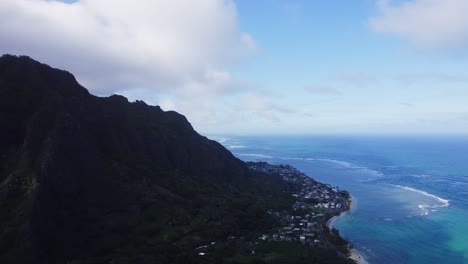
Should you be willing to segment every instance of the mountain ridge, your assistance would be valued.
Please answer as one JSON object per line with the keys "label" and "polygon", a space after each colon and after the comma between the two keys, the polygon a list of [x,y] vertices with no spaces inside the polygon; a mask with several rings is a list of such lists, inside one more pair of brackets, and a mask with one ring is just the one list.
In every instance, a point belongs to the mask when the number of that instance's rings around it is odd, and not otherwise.
{"label": "mountain ridge", "polygon": [[[34,244],[46,245],[53,240],[54,247],[62,245],[67,239],[59,233],[80,228],[80,215],[84,209],[78,206],[88,199],[105,203],[105,198],[113,197],[112,202],[119,201],[116,196],[122,192],[122,186],[112,186],[113,182],[109,177],[104,183],[105,174],[121,175],[123,181],[135,179],[125,179],[129,174],[138,175],[141,180],[153,173],[159,175],[166,173],[184,173],[189,176],[207,177],[215,181],[214,176],[222,176],[228,179],[246,175],[245,165],[216,142],[206,139],[195,132],[186,118],[175,112],[164,112],[158,107],[152,107],[140,102],[130,103],[122,96],[115,95],[105,98],[92,96],[87,90],[77,83],[75,78],[68,72],[55,69],[35,61],[28,57],[18,57],[6,55],[0,58],[0,101],[2,116],[0,123],[2,128],[0,150],[2,154],[14,152],[18,156],[10,155],[11,160],[19,160],[15,165],[2,162],[3,168],[0,178],[2,185],[0,192],[11,205],[11,197],[17,197],[18,206],[25,203],[31,206],[31,216],[34,220],[31,225],[31,233],[27,235],[40,239],[32,243],[31,247],[38,248]],[[150,164],[151,169],[144,167],[145,162],[150,163],[156,159],[157,164]],[[47,255],[46,250],[35,255]],[[59,221],[71,226],[60,226]],[[111,186],[108,191],[102,186]],[[120,190],[115,192],[109,191],[116,188]],[[67,250],[61,249],[53,251],[62,252]],[[64,215],[57,216],[57,210]],[[54,237],[50,235],[55,233],[60,237]],[[76,233],[67,235],[73,237]],[[35,201],[33,206],[31,200]]]}
{"label": "mountain ridge", "polygon": [[[0,164],[0,263],[252,263],[258,263],[259,259],[245,252],[246,245],[255,239],[262,233],[278,226],[278,220],[268,214],[267,210],[283,210],[292,204],[292,191],[298,187],[283,181],[281,176],[257,174],[250,172],[245,163],[235,157],[219,143],[198,134],[184,116],[172,111],[164,112],[159,106],[150,106],[141,101],[130,103],[124,96],[97,97],[91,94],[68,72],[56,69],[25,56],[3,55],[0,59]],[[215,252],[208,258],[199,258],[192,249],[218,240]],[[325,250],[322,257],[334,256]],[[246,261],[235,262],[238,255]],[[230,237],[242,238],[239,242]]]}

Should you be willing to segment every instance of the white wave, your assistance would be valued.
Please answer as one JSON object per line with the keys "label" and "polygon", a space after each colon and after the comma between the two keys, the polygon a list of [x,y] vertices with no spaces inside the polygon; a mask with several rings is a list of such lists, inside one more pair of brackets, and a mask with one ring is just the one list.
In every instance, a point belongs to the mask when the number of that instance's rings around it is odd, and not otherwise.
{"label": "white wave", "polygon": [[[436,200],[440,203],[441,203],[442,207],[448,207],[450,204],[450,200],[442,198],[433,194],[431,194],[425,191],[416,189],[411,187],[399,185],[393,185],[395,186],[402,189],[410,191],[419,193],[428,197],[430,197]],[[430,206],[422,204],[417,205],[420,209],[428,207],[441,207],[439,206]]]}
{"label": "white wave", "polygon": [[418,204],[418,207],[421,211],[421,215],[428,215],[430,210],[430,212],[437,212],[438,210],[433,208],[445,207],[449,206],[444,204],[442,206],[438,205],[432,205],[422,204]]}
{"label": "white wave", "polygon": [[208,138],[212,140],[214,140],[221,144],[222,144],[228,141],[229,140],[230,140],[229,138],[225,137],[209,136]]}
{"label": "white wave", "polygon": [[430,177],[430,175],[424,174],[415,174],[411,175],[412,177],[417,178],[426,178]]}
{"label": "white wave", "polygon": [[344,168],[355,170],[360,170],[366,172],[375,176],[383,176],[383,173],[380,172],[363,166],[358,166],[349,162],[332,159],[318,158],[306,158],[284,157],[275,157],[267,155],[261,154],[257,154],[235,153],[236,155],[245,156],[251,156],[261,158],[275,159],[282,160],[290,160],[309,161],[313,161],[326,162],[335,164]]}
{"label": "white wave", "polygon": [[274,157],[267,155],[255,153],[234,153],[237,155],[242,156],[255,157],[260,158],[271,159]]}
{"label": "white wave", "polygon": [[314,161],[320,161],[334,163],[341,166],[348,168],[360,168],[362,167],[358,167],[350,163],[349,162],[332,159],[314,158],[308,158],[305,160]]}
{"label": "white wave", "polygon": [[304,160],[313,161],[317,161],[328,162],[336,164],[345,168],[356,170],[360,170],[365,171],[376,176],[383,176],[383,173],[377,171],[363,166],[358,166],[354,164],[344,161],[337,160],[333,159],[327,159],[311,158],[307,158]]}
{"label": "white wave", "polygon": [[245,146],[241,145],[228,145],[227,147],[230,149],[238,149],[245,148]]}
{"label": "white wave", "polygon": [[307,159],[303,158],[300,158],[286,157],[278,157],[278,159],[285,160],[299,160],[303,161]]}

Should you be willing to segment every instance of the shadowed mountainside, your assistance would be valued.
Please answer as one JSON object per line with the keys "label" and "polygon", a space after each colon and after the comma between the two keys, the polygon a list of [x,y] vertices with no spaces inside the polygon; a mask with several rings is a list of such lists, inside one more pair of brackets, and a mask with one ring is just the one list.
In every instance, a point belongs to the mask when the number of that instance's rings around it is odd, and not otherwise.
{"label": "shadowed mountainside", "polygon": [[[3,55],[0,61],[0,263],[184,263],[203,262],[193,254],[193,248],[211,241],[224,240],[229,236],[252,236],[275,225],[275,220],[266,213],[266,209],[287,207],[292,187],[280,179],[251,174],[244,164],[218,143],[199,135],[182,115],[172,111],[166,112],[155,106],[149,106],[141,101],[131,103],[123,96],[95,97],[78,83],[70,73],[47,66],[24,56]],[[220,248],[219,260],[237,253],[227,246]]]}

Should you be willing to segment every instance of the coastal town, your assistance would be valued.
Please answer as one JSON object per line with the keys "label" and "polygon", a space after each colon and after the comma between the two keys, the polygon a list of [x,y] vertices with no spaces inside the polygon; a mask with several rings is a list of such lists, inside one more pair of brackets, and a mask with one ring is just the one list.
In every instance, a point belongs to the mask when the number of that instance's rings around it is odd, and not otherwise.
{"label": "coastal town", "polygon": [[296,192],[292,194],[295,200],[290,210],[286,210],[279,212],[269,211],[267,212],[280,219],[282,226],[272,234],[264,234],[258,238],[264,241],[299,241],[308,245],[313,246],[330,243],[328,238],[331,233],[327,225],[330,219],[350,209],[350,196],[348,192],[340,190],[338,187],[333,187],[327,184],[318,182],[307,176],[293,167],[288,165],[274,165],[263,162],[251,162],[247,164],[251,170],[263,173],[280,175],[284,181],[292,183],[300,188]]}
{"label": "coastal town", "polygon": [[[351,206],[351,197],[348,192],[314,180],[290,165],[275,165],[264,162],[248,162],[247,165],[250,171],[263,174],[272,177],[278,177],[291,186],[292,188],[290,208],[277,211],[268,209],[267,213],[277,220],[278,224],[275,228],[266,233],[260,233],[255,240],[245,241],[244,238],[228,237],[228,240],[244,241],[244,245],[246,249],[252,255],[256,255],[256,246],[272,243],[298,243],[313,248],[324,248],[332,251],[346,261],[362,264],[366,263],[358,253],[352,247],[347,240],[343,239],[332,225],[334,220],[348,212]],[[216,246],[217,242],[212,242],[209,244],[203,245],[195,249],[199,256],[206,256],[211,249]]]}

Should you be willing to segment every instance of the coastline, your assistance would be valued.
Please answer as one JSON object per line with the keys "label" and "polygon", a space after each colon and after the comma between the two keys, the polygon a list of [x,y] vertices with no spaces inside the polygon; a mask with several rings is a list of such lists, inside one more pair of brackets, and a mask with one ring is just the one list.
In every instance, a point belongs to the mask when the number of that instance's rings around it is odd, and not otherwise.
{"label": "coastline", "polygon": [[333,227],[333,223],[340,218],[346,215],[351,211],[353,203],[353,199],[351,196],[348,201],[348,209],[345,211],[341,212],[338,216],[334,216],[328,220],[327,219],[326,226],[331,230]]}
{"label": "coastline", "polygon": [[[337,216],[335,216],[331,218],[326,222],[326,226],[331,230],[333,227],[334,222],[340,218],[345,216],[346,215],[351,212],[353,198],[351,197],[349,200],[349,205],[348,210],[342,212]],[[359,251],[353,248],[349,247],[349,250],[350,254],[349,259],[353,260],[354,261],[358,264],[369,264],[363,257],[359,252]]]}
{"label": "coastline", "polygon": [[351,256],[349,258],[356,262],[358,264],[369,264],[356,249],[350,249]]}
{"label": "coastline", "polygon": [[333,223],[340,218],[346,215],[350,212],[350,209],[346,211],[340,213],[340,214],[341,215],[335,216],[331,218],[326,222],[326,226],[331,230],[333,227]]}

